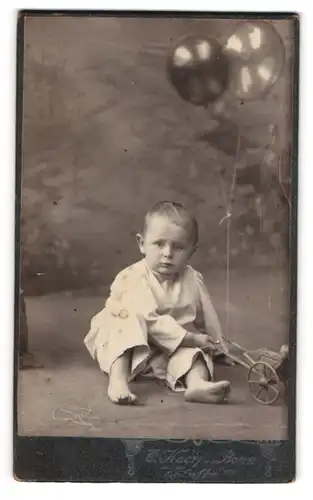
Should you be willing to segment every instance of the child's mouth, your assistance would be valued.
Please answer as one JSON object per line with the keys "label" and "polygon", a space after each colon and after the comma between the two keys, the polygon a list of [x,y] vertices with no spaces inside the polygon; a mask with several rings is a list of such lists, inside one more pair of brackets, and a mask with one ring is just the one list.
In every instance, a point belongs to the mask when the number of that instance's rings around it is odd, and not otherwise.
{"label": "child's mouth", "polygon": [[161,262],[160,267],[164,268],[169,269],[173,268],[173,264],[171,263],[162,263]]}

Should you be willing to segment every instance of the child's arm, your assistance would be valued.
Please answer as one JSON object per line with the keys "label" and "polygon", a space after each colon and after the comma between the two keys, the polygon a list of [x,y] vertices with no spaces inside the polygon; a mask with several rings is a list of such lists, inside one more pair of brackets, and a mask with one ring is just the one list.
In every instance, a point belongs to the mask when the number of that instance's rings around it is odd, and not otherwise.
{"label": "child's arm", "polygon": [[185,336],[180,345],[183,347],[196,347],[200,348],[204,351],[211,352],[215,352],[216,348],[212,342],[208,339],[208,335],[200,333],[190,332],[188,330]]}
{"label": "child's arm", "polygon": [[[187,330],[177,323],[173,317],[169,315],[159,315],[153,311],[145,318],[147,326],[149,340],[158,347],[169,355],[173,354],[177,348],[182,344],[187,334]],[[190,337],[188,341],[192,341]]]}
{"label": "child's arm", "polygon": [[193,348],[198,347],[204,350],[213,351],[215,346],[209,340],[207,335],[199,332],[189,331],[178,324],[173,317],[167,315],[159,316],[150,315],[147,322],[148,326],[148,335],[152,343],[168,354],[172,354],[179,347],[191,347]]}
{"label": "child's arm", "polygon": [[202,275],[198,272],[196,277],[198,286],[199,297],[199,301],[197,315],[196,326],[199,325],[198,327],[208,335],[212,338],[213,342],[217,342],[219,347],[222,351],[227,352],[228,350],[227,346],[223,338],[222,331],[219,319],[215,310],[212,303],[210,296],[206,287],[204,283]]}

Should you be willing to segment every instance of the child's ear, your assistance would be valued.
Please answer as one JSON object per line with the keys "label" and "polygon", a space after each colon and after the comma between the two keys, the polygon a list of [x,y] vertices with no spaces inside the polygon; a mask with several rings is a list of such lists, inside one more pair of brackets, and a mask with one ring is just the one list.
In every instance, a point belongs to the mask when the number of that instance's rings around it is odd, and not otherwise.
{"label": "child's ear", "polygon": [[142,235],[138,233],[136,236],[138,246],[140,251],[142,255],[145,255],[144,244],[144,239]]}

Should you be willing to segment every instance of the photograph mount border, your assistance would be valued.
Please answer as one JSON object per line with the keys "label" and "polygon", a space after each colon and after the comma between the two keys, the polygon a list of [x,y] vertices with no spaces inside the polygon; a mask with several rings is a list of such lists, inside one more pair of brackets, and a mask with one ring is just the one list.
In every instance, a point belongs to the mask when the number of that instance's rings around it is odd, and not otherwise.
{"label": "photograph mount border", "polygon": [[[22,10],[18,12],[17,33],[16,154],[15,265],[14,348],[14,422],[13,429],[14,451],[14,477],[20,481],[53,482],[130,482],[157,483],[161,482],[210,483],[277,483],[290,482],[295,479],[296,405],[296,345],[297,311],[298,179],[299,57],[299,14],[290,12],[223,12],[163,11],[33,10]],[[281,441],[227,441],[144,439],[56,437],[27,437],[18,435],[17,416],[17,387],[19,362],[20,247],[22,152],[23,69],[24,65],[24,19],[29,16],[106,17],[159,17],[227,19],[253,19],[290,20],[294,22],[294,43],[292,112],[292,198],[290,220],[290,324],[289,328],[290,372],[288,390],[288,439]]]}

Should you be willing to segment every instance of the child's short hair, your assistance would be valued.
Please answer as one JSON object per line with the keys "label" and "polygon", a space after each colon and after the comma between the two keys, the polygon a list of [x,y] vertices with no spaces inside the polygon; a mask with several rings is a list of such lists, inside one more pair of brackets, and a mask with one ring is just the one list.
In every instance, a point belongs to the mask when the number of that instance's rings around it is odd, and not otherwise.
{"label": "child's short hair", "polygon": [[199,236],[198,233],[198,224],[196,219],[190,212],[186,206],[182,204],[177,202],[167,201],[161,201],[156,204],[145,216],[144,232],[146,232],[147,226],[152,216],[157,215],[163,216],[167,217],[170,221],[185,229],[190,232],[190,235],[194,245],[197,245]]}

